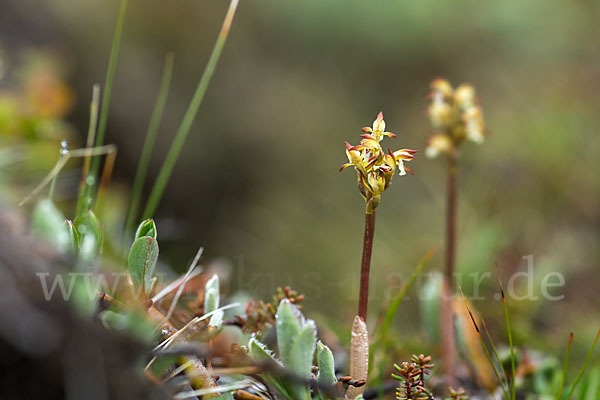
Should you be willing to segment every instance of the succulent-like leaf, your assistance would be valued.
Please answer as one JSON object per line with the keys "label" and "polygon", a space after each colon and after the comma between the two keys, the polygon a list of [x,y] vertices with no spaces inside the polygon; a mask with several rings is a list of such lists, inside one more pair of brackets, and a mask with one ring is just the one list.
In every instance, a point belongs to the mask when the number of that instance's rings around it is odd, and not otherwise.
{"label": "succulent-like leaf", "polygon": [[[183,365],[187,365],[184,370],[184,371],[191,385],[194,390],[199,390],[213,388],[217,388],[216,382],[202,362],[198,357],[192,355],[190,356],[180,356],[178,360],[178,364]],[[219,397],[219,392],[213,392],[215,393],[206,394],[201,398],[206,399]]]}
{"label": "succulent-like leaf", "polygon": [[128,256],[128,267],[131,278],[134,284],[143,291],[144,295],[149,295],[151,287],[151,282],[155,268],[159,252],[159,248],[157,240],[151,237],[145,236],[136,240],[131,247]]}
{"label": "succulent-like leaf", "polygon": [[157,239],[157,231],[155,223],[153,219],[146,219],[140,223],[136,231],[134,241],[141,237],[146,236],[153,237],[151,238]]}
{"label": "succulent-like leaf", "polygon": [[310,320],[307,320],[305,325],[296,336],[290,350],[290,355],[289,363],[285,364],[285,366],[293,370],[299,376],[306,378],[310,378],[316,343],[316,327],[314,321]]}
{"label": "succulent-like leaf", "polygon": [[217,310],[211,317],[209,321],[209,327],[219,329],[222,327],[223,323],[224,312],[221,310]]}
{"label": "succulent-like leaf", "polygon": [[274,356],[272,352],[261,342],[254,337],[249,340],[248,349],[249,355],[254,359],[259,362],[264,361],[272,361],[281,364]]}
{"label": "succulent-like leaf", "polygon": [[49,199],[43,199],[37,203],[33,211],[31,228],[33,233],[39,237],[47,241],[56,247],[60,252],[68,251],[70,244],[69,235],[64,226],[65,218],[62,214]]}
{"label": "succulent-like leaf", "polygon": [[205,286],[204,309],[205,313],[211,312],[219,308],[220,304],[220,288],[218,275],[214,274],[206,283]]}
{"label": "succulent-like leaf", "polygon": [[[281,365],[280,361],[276,359],[271,351],[267,349],[265,345],[259,341],[254,337],[252,337],[249,342],[248,346],[249,354],[252,358],[258,362],[273,362]],[[292,389],[286,380],[273,374],[262,374],[261,376],[267,384],[275,389],[286,399],[295,399]]]}
{"label": "succulent-like leaf", "polygon": [[330,349],[320,341],[317,344],[317,352],[318,372],[317,379],[320,384],[328,385],[332,385],[337,383],[337,379],[335,375],[335,369],[334,358],[332,353]]}
{"label": "succulent-like leaf", "polygon": [[301,328],[300,323],[304,323],[303,318],[295,306],[292,305],[287,299],[283,299],[280,303],[276,315],[276,325],[277,341],[280,357],[284,364],[284,365],[289,366],[292,346]]}
{"label": "succulent-like leaf", "polygon": [[[297,375],[306,379],[310,379],[316,343],[316,327],[313,320],[307,320],[304,326],[297,335],[291,347],[288,364],[286,366],[297,374]],[[297,398],[310,400],[310,389],[305,385],[293,385]]]}

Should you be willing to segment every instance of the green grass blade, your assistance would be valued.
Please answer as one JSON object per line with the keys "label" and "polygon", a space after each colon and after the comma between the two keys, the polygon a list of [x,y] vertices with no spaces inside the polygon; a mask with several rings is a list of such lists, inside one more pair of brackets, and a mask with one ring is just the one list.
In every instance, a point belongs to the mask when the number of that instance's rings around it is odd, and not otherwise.
{"label": "green grass blade", "polygon": [[431,248],[420,261],[416,268],[413,271],[409,279],[402,287],[399,292],[389,305],[380,329],[380,337],[384,342],[387,335],[387,333],[395,315],[399,307],[402,303],[406,295],[429,261],[434,252]]}
{"label": "green grass blade", "polygon": [[498,352],[494,342],[483,318],[482,316],[481,321],[481,322],[489,342],[492,348],[494,354],[497,360],[501,370],[504,381],[504,382],[500,381],[500,383],[504,388],[504,385],[506,385],[506,389],[505,393],[505,397],[508,391],[508,381],[505,370]]}
{"label": "green grass blade", "polygon": [[[120,46],[127,5],[128,0],[121,0],[120,7],[114,32],[110,55],[102,99],[102,103],[99,117],[97,134],[95,140],[95,147],[103,146],[112,91],[115,73],[117,65]],[[89,191],[92,192],[96,183],[100,162],[100,157],[93,157],[90,170],[90,187]]]}
{"label": "green grass blade", "polygon": [[[89,205],[89,187],[87,183],[87,178],[90,166],[91,156],[87,156],[84,158],[81,177],[79,188],[75,217],[80,216],[87,212]],[[90,116],[87,139],[86,148],[93,148],[97,125],[99,107],[100,87],[98,84],[94,84],[92,92],[92,99],[90,105]]]}
{"label": "green grass blade", "polygon": [[559,390],[556,398],[557,400],[561,400],[562,399],[564,387],[569,359],[573,341],[574,337],[574,333],[572,331],[569,336],[568,344],[564,359],[563,366],[560,383]]}
{"label": "green grass blade", "polygon": [[570,399],[570,398],[582,377],[593,353],[596,345],[600,336],[600,330],[599,330],[594,340],[585,360],[571,388],[566,397],[566,399]]}
{"label": "green grass blade", "polygon": [[[408,281],[404,283],[397,295],[392,300],[386,308],[386,311],[381,324],[377,329],[377,339],[370,345],[369,360],[369,368],[373,368],[375,353],[381,352],[388,340],[387,339],[388,332],[394,317],[399,307],[417,279],[429,261],[435,250],[430,249],[423,257],[413,271]],[[384,380],[384,358],[382,357],[379,362],[378,366],[380,372],[376,378],[377,382],[376,386],[380,387]],[[381,391],[379,394],[384,395]]]}
{"label": "green grass blade", "polygon": [[[469,306],[466,298],[461,288],[459,288],[464,301],[465,305],[474,327],[478,335],[481,344],[487,359],[490,364],[502,390],[504,397],[506,400],[510,399],[507,386],[506,389],[498,370],[494,362],[486,345],[480,329]],[[495,347],[492,341],[491,344]]]}
{"label": "green grass blade", "polygon": [[511,383],[511,399],[514,400],[516,399],[516,365],[514,351],[514,347],[511,327],[510,322],[509,313],[504,290],[498,271],[497,272],[498,281],[501,292],[502,299],[505,318],[506,327],[510,350],[512,382]]}
{"label": "green grass blade", "polygon": [[143,213],[142,219],[146,219],[153,215],[159,203],[175,164],[191,128],[193,122],[196,116],[214,72],[228,35],[239,0],[231,0],[230,4],[219,35],[197,88],[179,127],[176,133],[175,138],[171,146],[154,185]]}
{"label": "green grass blade", "polygon": [[141,154],[132,189],[131,200],[125,223],[124,230],[127,235],[132,229],[137,217],[144,181],[146,177],[151,155],[155,142],[164,111],[173,73],[174,57],[173,53],[167,53],[165,60],[163,73],[156,101],[146,135]]}

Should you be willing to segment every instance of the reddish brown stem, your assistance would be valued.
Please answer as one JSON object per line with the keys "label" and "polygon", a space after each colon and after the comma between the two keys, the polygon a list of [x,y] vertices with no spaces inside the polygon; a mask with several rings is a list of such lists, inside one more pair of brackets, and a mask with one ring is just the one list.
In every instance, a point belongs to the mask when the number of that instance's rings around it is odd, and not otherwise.
{"label": "reddish brown stem", "polygon": [[361,269],[360,288],[359,295],[358,314],[361,319],[366,322],[368,302],[369,282],[370,268],[373,242],[375,223],[375,210],[371,213],[366,213],[365,218],[365,226]]}
{"label": "reddish brown stem", "polygon": [[456,361],[456,348],[454,330],[452,301],[454,284],[454,274],[456,243],[456,213],[457,215],[456,203],[457,156],[456,151],[452,150],[448,157],[447,205],[446,236],[446,246],[444,280],[442,299],[441,326],[444,363],[447,372],[448,386],[455,386],[456,382],[454,368]]}

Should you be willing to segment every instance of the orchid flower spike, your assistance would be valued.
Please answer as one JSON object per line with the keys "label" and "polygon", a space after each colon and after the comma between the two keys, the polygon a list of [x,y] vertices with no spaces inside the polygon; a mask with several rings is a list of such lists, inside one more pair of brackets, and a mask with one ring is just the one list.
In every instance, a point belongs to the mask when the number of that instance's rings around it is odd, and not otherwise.
{"label": "orchid flower spike", "polygon": [[362,139],[358,145],[354,146],[347,142],[345,143],[348,162],[341,166],[340,171],[353,166],[357,174],[359,191],[365,200],[367,213],[372,213],[379,204],[381,195],[391,184],[394,173],[397,167],[400,176],[406,175],[406,172],[413,173],[404,163],[413,159],[417,150],[405,149],[394,151],[388,150],[384,151],[380,144],[384,137],[396,138],[394,133],[385,131],[386,124],[381,111],[371,126],[362,128]]}

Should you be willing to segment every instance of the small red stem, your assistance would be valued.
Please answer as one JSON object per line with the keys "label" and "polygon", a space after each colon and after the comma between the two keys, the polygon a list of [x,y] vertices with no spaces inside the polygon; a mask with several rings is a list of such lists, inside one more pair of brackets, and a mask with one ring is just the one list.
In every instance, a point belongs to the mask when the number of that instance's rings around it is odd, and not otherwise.
{"label": "small red stem", "polygon": [[358,316],[364,321],[366,321],[367,315],[369,284],[370,268],[373,242],[375,223],[375,210],[371,213],[366,213],[365,218],[365,226],[363,248],[361,266],[360,289],[359,293]]}

